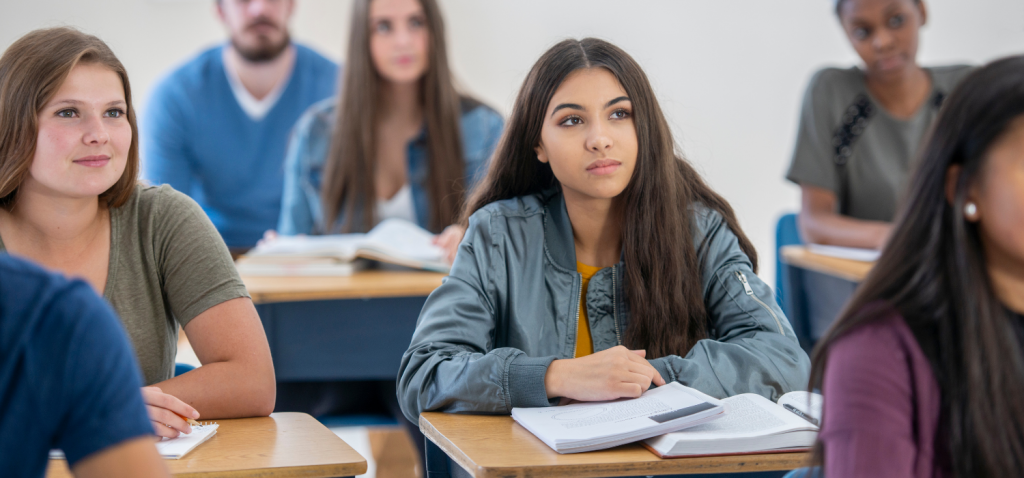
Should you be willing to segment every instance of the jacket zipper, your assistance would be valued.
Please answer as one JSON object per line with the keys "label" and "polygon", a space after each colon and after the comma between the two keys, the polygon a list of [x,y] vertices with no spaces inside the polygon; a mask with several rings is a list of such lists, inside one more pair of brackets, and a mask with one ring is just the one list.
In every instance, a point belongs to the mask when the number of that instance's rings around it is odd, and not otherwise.
{"label": "jacket zipper", "polygon": [[775,313],[763,302],[755,295],[747,280],[746,276],[740,271],[735,271],[735,274],[744,287],[745,293],[758,303],[762,307],[774,318],[779,329],[780,334],[785,335],[780,321]]}
{"label": "jacket zipper", "polygon": [[582,301],[582,274],[577,273],[580,279],[580,282],[578,286],[575,304],[576,304],[575,324],[576,330],[575,339],[573,345],[573,358],[576,358],[576,352],[578,348],[579,323],[580,315],[580,309],[585,305]]}
{"label": "jacket zipper", "polygon": [[619,322],[618,317],[618,305],[616,296],[617,288],[617,266],[612,266],[612,277],[613,287],[612,291],[613,297],[613,316],[617,341],[617,345],[622,345]]}

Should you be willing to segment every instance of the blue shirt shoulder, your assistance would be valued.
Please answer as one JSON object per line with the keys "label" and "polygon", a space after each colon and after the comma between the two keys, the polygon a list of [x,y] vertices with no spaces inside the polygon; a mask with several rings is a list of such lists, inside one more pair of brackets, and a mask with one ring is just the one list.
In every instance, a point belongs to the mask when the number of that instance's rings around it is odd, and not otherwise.
{"label": "blue shirt shoulder", "polygon": [[152,184],[167,184],[193,198],[204,209],[229,247],[252,247],[266,230],[275,228],[280,211],[283,180],[283,163],[290,133],[296,121],[309,106],[334,94],[339,69],[336,64],[305,46],[296,44],[296,58],[294,68],[278,100],[262,118],[251,118],[239,105],[228,81],[223,59],[224,47],[218,46],[202,52],[160,81],[144,111],[140,124],[143,177]]}
{"label": "blue shirt shoulder", "polygon": [[82,280],[68,280],[8,254],[0,254],[0,425],[0,449],[6,455],[17,459],[3,460],[4,476],[43,477],[50,448],[63,449],[71,467],[89,455],[133,438],[153,433],[140,392],[141,377],[127,338],[113,310]]}

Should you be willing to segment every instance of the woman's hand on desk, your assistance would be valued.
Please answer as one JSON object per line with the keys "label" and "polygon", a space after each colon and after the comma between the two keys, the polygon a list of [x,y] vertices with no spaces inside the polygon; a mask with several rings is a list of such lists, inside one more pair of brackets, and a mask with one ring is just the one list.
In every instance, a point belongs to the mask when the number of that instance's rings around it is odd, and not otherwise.
{"label": "woman's hand on desk", "polygon": [[579,358],[552,361],[544,378],[548,398],[561,397],[582,401],[599,401],[638,397],[653,384],[660,386],[666,384],[658,371],[646,360],[644,350],[630,350],[622,345]]}
{"label": "woman's hand on desk", "polygon": [[465,228],[457,224],[451,225],[445,228],[442,233],[434,237],[433,244],[445,250],[445,259],[449,264],[453,263],[456,254],[460,243],[465,233]]}
{"label": "woman's hand on desk", "polygon": [[195,409],[174,396],[164,393],[159,387],[149,386],[141,389],[149,417],[153,424],[155,433],[159,436],[172,438],[176,437],[181,433],[191,433],[191,428],[184,417],[198,419],[200,415]]}

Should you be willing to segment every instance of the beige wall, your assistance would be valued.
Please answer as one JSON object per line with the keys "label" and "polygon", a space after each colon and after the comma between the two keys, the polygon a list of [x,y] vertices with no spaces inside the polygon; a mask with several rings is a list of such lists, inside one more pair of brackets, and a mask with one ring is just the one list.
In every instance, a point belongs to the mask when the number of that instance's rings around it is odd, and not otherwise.
{"label": "beige wall", "polygon": [[[446,15],[452,61],[461,83],[471,92],[506,113],[526,71],[545,48],[565,37],[597,36],[613,41],[634,55],[646,69],[685,153],[734,206],[762,258],[761,276],[774,283],[774,222],[780,213],[798,209],[798,189],[783,179],[793,145],[800,99],[809,76],[822,65],[852,65],[856,60],[831,14],[831,0],[629,0],[440,0]],[[0,0],[0,49],[34,28],[59,25],[73,25],[107,40],[129,69],[141,111],[153,82],[174,65],[186,60],[202,47],[222,41],[223,33],[213,13],[213,0]],[[1011,53],[1024,53],[1024,3],[1019,0],[936,0],[928,3],[931,18],[923,33],[920,59],[926,64],[978,63]],[[300,0],[292,28],[294,36],[332,58],[341,60],[351,2],[346,0]]]}

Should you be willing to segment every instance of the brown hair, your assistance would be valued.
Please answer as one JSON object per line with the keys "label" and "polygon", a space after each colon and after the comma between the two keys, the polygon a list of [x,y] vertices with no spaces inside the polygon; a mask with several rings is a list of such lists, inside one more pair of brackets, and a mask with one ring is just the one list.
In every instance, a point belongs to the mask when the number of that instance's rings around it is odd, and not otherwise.
{"label": "brown hair", "polygon": [[614,45],[599,39],[588,38],[581,40],[565,40],[552,47],[534,65],[521,87],[505,132],[501,139],[487,175],[471,198],[463,219],[491,202],[540,192],[559,185],[549,165],[538,161],[534,148],[539,144],[544,116],[553,94],[569,74],[579,69],[605,68],[618,79],[633,105],[633,114],[638,143],[636,168],[628,185],[622,193],[627,211],[624,221],[622,244],[625,267],[625,293],[631,312],[624,343],[631,348],[645,348],[650,358],[673,354],[684,356],[698,340],[707,337],[701,270],[697,250],[707,247],[706,241],[695,248],[692,240],[694,208],[703,206],[719,213],[733,232],[756,270],[757,258],[755,250],[740,228],[730,205],[707,185],[697,171],[678,153],[669,128],[645,73],[632,57]]}
{"label": "brown hair", "polygon": [[98,38],[67,27],[36,30],[25,35],[10,45],[0,59],[0,207],[8,208],[12,206],[20,186],[27,175],[34,157],[38,132],[38,113],[53,98],[75,66],[81,63],[100,64],[118,74],[123,83],[127,117],[133,134],[125,169],[119,181],[98,197],[110,207],[118,207],[126,203],[133,191],[139,173],[138,133],[135,115],[132,105],[129,79],[125,68],[106,44]]}
{"label": "brown hair", "polygon": [[[344,210],[345,216],[342,226],[347,231],[372,228],[374,221],[376,197],[374,174],[376,168],[375,127],[380,102],[379,75],[373,65],[370,52],[369,0],[357,0],[354,5],[346,63],[340,87],[341,92],[331,144],[325,166],[321,198],[324,214],[324,233],[333,230],[339,214]],[[463,203],[465,167],[460,132],[460,98],[454,86],[448,63],[443,20],[435,0],[419,0],[423,9],[430,38],[428,68],[420,82],[421,94],[426,125],[428,162],[428,196],[430,200],[429,228],[437,232],[456,221]]]}
{"label": "brown hair", "polygon": [[[832,347],[847,334],[897,311],[914,334],[935,375],[941,394],[940,428],[948,431],[945,444],[956,477],[1018,476],[1024,464],[1024,345],[1016,330],[1016,319],[998,298],[987,269],[983,239],[978,224],[966,220],[963,213],[970,188],[981,179],[990,147],[1011,128],[1011,124],[1024,116],[1024,55],[995,61],[967,75],[945,101],[921,150],[921,155],[893,227],[892,235],[875,266],[813,352],[810,385],[821,388]],[[950,201],[947,197],[947,173],[954,164],[961,168]],[[820,440],[815,447],[815,462],[820,463],[827,458]]]}

